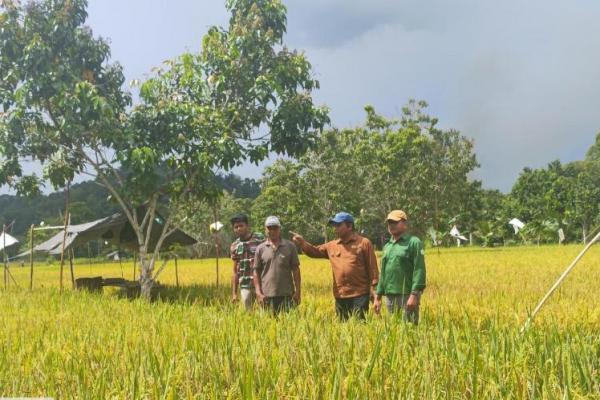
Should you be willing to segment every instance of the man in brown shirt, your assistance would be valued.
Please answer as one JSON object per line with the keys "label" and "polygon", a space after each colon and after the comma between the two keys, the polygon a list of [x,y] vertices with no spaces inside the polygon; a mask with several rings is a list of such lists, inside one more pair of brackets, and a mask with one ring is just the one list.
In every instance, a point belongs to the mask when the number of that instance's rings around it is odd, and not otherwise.
{"label": "man in brown shirt", "polygon": [[298,255],[296,247],[292,242],[281,238],[281,225],[279,219],[273,215],[266,219],[265,225],[267,240],[257,247],[254,264],[254,280],[257,298],[262,305],[276,314],[282,311],[288,311],[300,302],[300,290],[301,280]]}
{"label": "man in brown shirt", "polygon": [[318,246],[308,243],[301,235],[291,232],[294,240],[302,249],[304,253],[310,257],[319,258],[329,258],[333,273],[333,292],[336,302],[336,313],[344,321],[354,314],[362,320],[368,310],[370,296],[378,282],[378,270],[375,252],[370,240],[361,236],[354,231],[354,219],[349,213],[340,212],[328,222],[335,228],[337,239]]}

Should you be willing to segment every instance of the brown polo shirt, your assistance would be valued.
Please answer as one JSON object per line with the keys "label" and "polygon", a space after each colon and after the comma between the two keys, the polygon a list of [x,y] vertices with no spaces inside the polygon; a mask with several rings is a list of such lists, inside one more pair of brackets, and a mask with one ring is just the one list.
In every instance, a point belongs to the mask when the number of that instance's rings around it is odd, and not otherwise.
{"label": "brown polo shirt", "polygon": [[263,294],[267,297],[292,296],[295,291],[294,282],[292,272],[294,269],[299,267],[299,260],[296,246],[290,241],[282,239],[277,248],[268,240],[259,245],[256,250],[254,265],[255,269],[260,276]]}
{"label": "brown polo shirt", "polygon": [[302,247],[303,252],[310,257],[319,258],[328,258],[332,267],[333,277],[333,293],[335,298],[349,298],[369,294],[371,290],[371,286],[377,284],[379,275],[376,256],[373,246],[370,240],[355,233],[344,243],[340,238],[318,246],[315,246],[306,242]]}

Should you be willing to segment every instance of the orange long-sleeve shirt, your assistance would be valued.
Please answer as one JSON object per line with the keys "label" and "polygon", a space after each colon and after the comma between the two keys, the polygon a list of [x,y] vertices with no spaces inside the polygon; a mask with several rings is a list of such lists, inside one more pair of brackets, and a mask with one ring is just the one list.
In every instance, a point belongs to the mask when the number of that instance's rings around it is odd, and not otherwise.
{"label": "orange long-sleeve shirt", "polygon": [[377,284],[379,274],[375,252],[372,244],[370,240],[355,233],[346,241],[337,239],[318,246],[305,242],[301,247],[304,253],[310,257],[317,258],[328,258],[333,272],[333,293],[335,298],[348,298],[368,294],[370,293],[371,287]]}

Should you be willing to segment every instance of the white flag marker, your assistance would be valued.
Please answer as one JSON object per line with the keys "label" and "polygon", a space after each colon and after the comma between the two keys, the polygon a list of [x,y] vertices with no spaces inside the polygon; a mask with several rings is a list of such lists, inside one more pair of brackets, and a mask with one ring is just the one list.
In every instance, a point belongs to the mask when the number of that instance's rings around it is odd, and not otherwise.
{"label": "white flag marker", "polygon": [[515,234],[518,234],[521,229],[524,228],[525,224],[523,222],[516,218],[513,218],[507,223],[513,227]]}

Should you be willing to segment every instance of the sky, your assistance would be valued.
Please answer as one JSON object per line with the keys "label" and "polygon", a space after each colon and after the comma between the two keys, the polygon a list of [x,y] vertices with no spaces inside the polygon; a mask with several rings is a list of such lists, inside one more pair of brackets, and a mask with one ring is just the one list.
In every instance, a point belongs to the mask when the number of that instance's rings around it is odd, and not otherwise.
{"label": "sky", "polygon": [[[566,162],[582,159],[600,129],[600,50],[600,2],[595,0],[545,1],[533,0],[473,1],[461,0],[283,0],[288,9],[288,33],[285,40],[288,47],[304,50],[322,87],[315,95],[316,103],[327,105],[331,110],[332,126],[351,127],[364,122],[364,106],[371,103],[380,114],[391,118],[399,116],[401,108],[411,98],[428,101],[428,113],[439,118],[441,127],[455,129],[474,140],[476,153],[481,166],[472,176],[486,187],[509,191],[523,167],[541,167],[556,159]],[[157,65],[186,51],[198,51],[203,33],[212,25],[226,26],[228,18],[224,0],[89,0],[89,23],[95,34],[111,39],[113,59],[123,64],[128,81],[142,79]],[[243,176],[259,178],[266,162],[257,167],[246,165],[235,172]]]}

